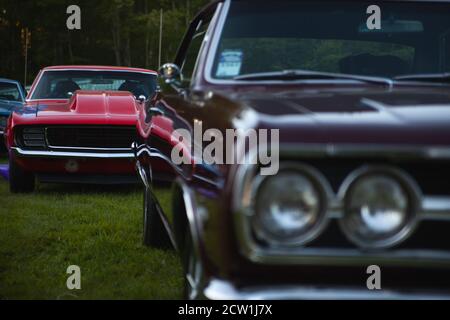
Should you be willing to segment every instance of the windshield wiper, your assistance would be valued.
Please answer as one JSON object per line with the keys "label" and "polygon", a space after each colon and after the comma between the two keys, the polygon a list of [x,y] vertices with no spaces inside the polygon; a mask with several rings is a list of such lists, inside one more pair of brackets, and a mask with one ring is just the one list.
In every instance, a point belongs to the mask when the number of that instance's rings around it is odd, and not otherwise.
{"label": "windshield wiper", "polygon": [[283,71],[261,73],[257,73],[241,75],[233,78],[233,80],[248,81],[265,81],[276,80],[285,81],[308,80],[328,80],[326,79],[334,80],[352,80],[369,83],[382,84],[392,86],[394,81],[388,78],[355,75],[349,74],[333,73],[313,71],[303,70],[285,70]]}
{"label": "windshield wiper", "polygon": [[422,74],[418,74],[404,75],[395,77],[395,80],[414,81],[438,82],[450,82],[450,72],[445,72],[447,73],[440,73]]}

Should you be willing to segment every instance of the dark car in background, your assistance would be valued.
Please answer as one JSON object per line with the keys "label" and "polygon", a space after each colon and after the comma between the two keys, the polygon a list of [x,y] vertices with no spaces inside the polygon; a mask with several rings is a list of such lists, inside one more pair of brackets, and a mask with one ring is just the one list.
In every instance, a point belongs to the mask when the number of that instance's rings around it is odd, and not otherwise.
{"label": "dark car in background", "polygon": [[3,137],[4,131],[6,127],[8,117],[12,112],[15,107],[20,107],[24,103],[26,95],[26,91],[23,87],[18,81],[0,78],[0,137],[1,135],[0,144],[0,150],[4,149],[4,141]]}
{"label": "dark car in background", "polygon": [[[385,299],[450,298],[450,1],[376,1],[381,13],[380,28],[371,29],[366,22],[372,1],[256,1],[224,0],[211,2],[191,23],[174,62],[161,67],[162,89],[141,111],[138,124],[139,138],[134,146],[138,170],[146,190],[144,209],[144,243],[156,247],[174,246],[180,251],[184,267],[187,298],[232,299],[333,299],[350,298]],[[198,162],[187,141],[183,153],[193,164],[179,164],[173,160],[172,150],[181,140],[174,134],[179,128],[191,132],[201,123],[204,130],[214,128],[219,136],[229,129],[279,129],[279,146],[269,151],[279,153],[280,164],[278,174],[267,176],[260,175],[261,162],[237,164],[207,164]],[[380,266],[382,274],[382,290],[368,290],[366,269],[372,265]],[[171,170],[171,183],[161,183],[155,178],[153,163],[162,159]],[[247,148],[249,159],[255,158],[256,150]]]}

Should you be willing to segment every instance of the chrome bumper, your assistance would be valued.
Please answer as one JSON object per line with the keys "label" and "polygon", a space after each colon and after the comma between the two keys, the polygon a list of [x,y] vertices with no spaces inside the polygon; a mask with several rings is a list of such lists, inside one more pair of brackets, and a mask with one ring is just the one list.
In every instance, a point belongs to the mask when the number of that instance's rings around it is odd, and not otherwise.
{"label": "chrome bumper", "polygon": [[115,153],[85,152],[59,151],[40,151],[24,150],[20,148],[16,147],[12,147],[11,149],[14,155],[19,157],[42,158],[76,158],[109,159],[131,159],[135,157],[132,151],[128,152]]}
{"label": "chrome bumper", "polygon": [[450,293],[445,293],[403,292],[386,290],[372,291],[367,289],[355,288],[333,288],[297,286],[275,286],[265,287],[237,288],[232,284],[226,281],[216,279],[212,279],[203,290],[201,298],[211,300],[450,300]]}

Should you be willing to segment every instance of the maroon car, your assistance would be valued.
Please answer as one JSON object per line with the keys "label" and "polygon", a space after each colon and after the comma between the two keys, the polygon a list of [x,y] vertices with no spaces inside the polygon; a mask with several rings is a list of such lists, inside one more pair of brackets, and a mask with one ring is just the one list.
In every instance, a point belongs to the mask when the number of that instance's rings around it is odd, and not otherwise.
{"label": "maroon car", "polygon": [[[139,139],[134,146],[139,173],[145,186],[144,227],[144,244],[159,247],[173,246],[181,252],[186,280],[186,295],[190,298],[226,299],[341,298],[394,299],[414,298],[450,298],[450,1],[301,1],[256,1],[224,0],[213,2],[197,15],[187,31],[174,62],[161,67],[162,90],[143,108],[139,118]],[[259,144],[279,160],[278,171],[262,174],[267,167],[252,144],[234,137],[231,145],[212,151],[215,160],[241,142],[247,162],[204,161],[197,153],[226,138],[230,129],[242,132],[278,132],[278,136]],[[165,184],[153,178],[157,172],[152,163],[165,161],[168,173]],[[370,286],[370,270],[378,270],[381,283]],[[180,138],[182,132],[202,140]]]}

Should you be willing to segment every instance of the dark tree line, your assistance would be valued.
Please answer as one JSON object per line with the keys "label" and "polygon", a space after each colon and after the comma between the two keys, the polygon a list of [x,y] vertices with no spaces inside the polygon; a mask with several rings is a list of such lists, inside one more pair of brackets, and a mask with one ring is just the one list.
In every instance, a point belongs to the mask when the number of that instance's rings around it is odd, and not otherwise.
{"label": "dark tree line", "polygon": [[[160,11],[163,12],[162,62],[171,61],[189,22],[198,10],[210,0],[50,0],[27,1],[21,0],[0,0],[0,77],[6,77],[24,81],[25,75],[25,55],[27,51],[27,83],[30,83],[40,68],[52,65],[81,64],[120,65],[157,69],[159,56]],[[81,9],[81,30],[67,30],[66,21],[69,16],[66,12],[67,6],[77,4]],[[28,42],[28,50],[25,49]]]}

